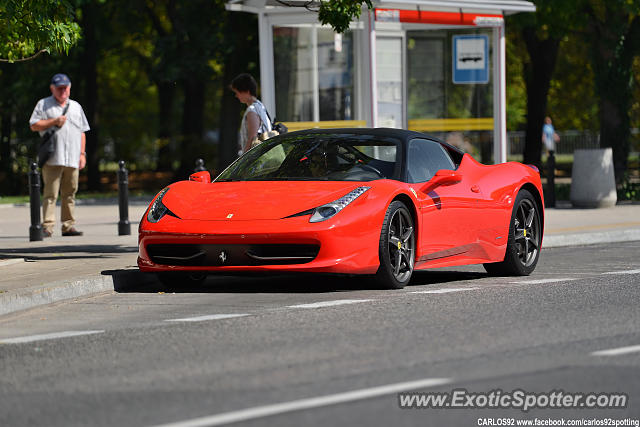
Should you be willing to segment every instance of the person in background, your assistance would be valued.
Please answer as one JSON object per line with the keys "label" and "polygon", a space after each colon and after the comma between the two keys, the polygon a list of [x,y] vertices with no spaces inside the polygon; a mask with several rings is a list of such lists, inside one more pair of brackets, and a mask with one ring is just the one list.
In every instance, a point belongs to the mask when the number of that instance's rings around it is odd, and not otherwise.
{"label": "person in background", "polygon": [[78,189],[79,170],[86,166],[86,138],[85,134],[90,128],[86,117],[80,104],[70,99],[71,82],[68,76],[64,74],[55,74],[52,78],[50,84],[51,96],[39,100],[33,111],[29,122],[31,130],[39,132],[41,136],[46,132],[55,127],[57,131],[52,135],[55,140],[55,151],[41,169],[44,184],[43,195],[43,222],[42,226],[44,237],[51,237],[55,226],[55,212],[56,200],[59,193],[61,198],[61,212],[62,236],[79,236],[83,234],[74,227],[75,223],[74,209],[75,205],[75,195]]}
{"label": "person in background", "polygon": [[544,121],[542,132],[542,140],[547,151],[547,182],[545,192],[545,203],[547,207],[555,207],[556,202],[555,175],[555,169],[556,161],[555,154],[556,144],[560,139],[560,138],[554,129],[551,118],[547,116]]}
{"label": "person in background", "polygon": [[251,147],[254,140],[261,134],[265,132],[271,131],[271,124],[265,107],[257,97],[257,84],[254,78],[250,74],[244,73],[234,78],[229,86],[239,101],[247,105],[241,124],[239,142],[240,148],[239,155],[247,152]]}
{"label": "person in background", "polygon": [[544,123],[542,131],[542,141],[549,155],[553,155],[556,148],[556,144],[560,139],[553,126],[551,118],[548,116],[544,118]]}

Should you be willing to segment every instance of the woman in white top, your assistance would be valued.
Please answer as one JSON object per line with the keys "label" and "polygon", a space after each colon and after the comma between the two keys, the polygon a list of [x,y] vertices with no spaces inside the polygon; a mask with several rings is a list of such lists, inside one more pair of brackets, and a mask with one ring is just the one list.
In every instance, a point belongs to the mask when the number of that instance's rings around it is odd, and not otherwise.
{"label": "woman in white top", "polygon": [[262,103],[257,99],[257,84],[254,78],[250,74],[243,73],[234,78],[230,86],[236,97],[240,101],[248,106],[243,116],[240,131],[240,139],[239,137],[240,150],[239,154],[243,154],[251,148],[251,143],[258,135],[271,130],[271,125],[267,115],[266,109]]}

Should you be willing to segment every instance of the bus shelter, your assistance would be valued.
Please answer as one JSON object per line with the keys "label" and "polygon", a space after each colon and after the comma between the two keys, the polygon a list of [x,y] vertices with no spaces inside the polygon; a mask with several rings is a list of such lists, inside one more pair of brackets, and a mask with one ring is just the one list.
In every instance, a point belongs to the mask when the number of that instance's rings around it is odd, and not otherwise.
{"label": "bus shelter", "polygon": [[313,2],[295,0],[232,0],[226,4],[228,10],[258,14],[259,35],[261,98],[270,113],[293,130],[320,127],[395,127],[426,132],[437,136],[465,150],[479,155],[484,162],[505,163],[507,156],[506,120],[505,37],[504,16],[512,13],[536,11],[532,2],[517,0],[466,0],[458,1],[436,0],[374,0],[374,9],[364,8],[360,19],[351,23],[349,30],[342,34],[335,33],[330,27],[319,25]]}

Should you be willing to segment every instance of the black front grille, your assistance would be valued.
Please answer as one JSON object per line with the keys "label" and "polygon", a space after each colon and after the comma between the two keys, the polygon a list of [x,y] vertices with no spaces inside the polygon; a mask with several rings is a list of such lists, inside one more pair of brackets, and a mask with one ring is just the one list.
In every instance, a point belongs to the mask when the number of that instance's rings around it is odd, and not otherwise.
{"label": "black front grille", "polygon": [[249,245],[231,244],[227,245],[209,244],[149,244],[146,249],[153,263],[160,265],[189,266],[210,266],[215,267],[230,266],[282,265],[307,263],[315,259],[319,251],[319,245],[293,244],[263,244]]}

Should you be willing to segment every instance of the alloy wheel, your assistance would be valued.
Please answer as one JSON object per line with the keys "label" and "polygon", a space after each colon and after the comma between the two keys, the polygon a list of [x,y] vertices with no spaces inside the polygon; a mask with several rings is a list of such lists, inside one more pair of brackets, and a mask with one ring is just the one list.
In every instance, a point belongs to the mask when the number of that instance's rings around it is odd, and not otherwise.
{"label": "alloy wheel", "polygon": [[393,276],[400,282],[404,282],[411,276],[414,264],[415,248],[415,242],[413,222],[409,213],[406,209],[397,209],[392,216],[388,233],[388,244],[389,258],[391,265]]}
{"label": "alloy wheel", "polygon": [[518,257],[523,266],[528,267],[535,262],[540,246],[540,219],[534,202],[528,199],[523,199],[518,207],[514,220],[514,231]]}

